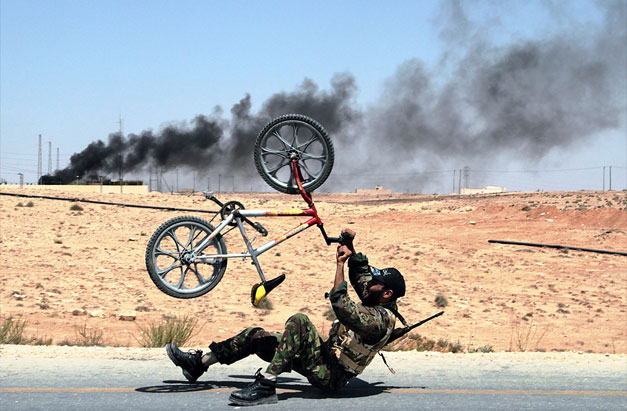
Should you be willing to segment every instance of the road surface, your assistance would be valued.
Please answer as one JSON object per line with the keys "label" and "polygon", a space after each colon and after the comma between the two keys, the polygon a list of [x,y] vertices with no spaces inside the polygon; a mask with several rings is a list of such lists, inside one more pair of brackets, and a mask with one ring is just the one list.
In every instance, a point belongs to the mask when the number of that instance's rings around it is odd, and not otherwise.
{"label": "road surface", "polygon": [[[433,410],[627,410],[627,355],[560,353],[511,353],[455,354],[403,352],[385,354],[388,364],[397,371],[393,375],[378,357],[363,374],[352,380],[344,390],[327,398],[296,373],[279,376],[278,392],[279,404],[259,406],[276,410]],[[194,384],[187,383],[178,368],[171,363],[162,349],[83,347],[37,347],[0,345],[0,402],[2,410],[159,410],[163,409],[222,410],[241,408],[229,404],[228,398],[231,391],[244,387],[251,382],[254,372],[266,364],[253,356],[230,366],[215,365]]]}

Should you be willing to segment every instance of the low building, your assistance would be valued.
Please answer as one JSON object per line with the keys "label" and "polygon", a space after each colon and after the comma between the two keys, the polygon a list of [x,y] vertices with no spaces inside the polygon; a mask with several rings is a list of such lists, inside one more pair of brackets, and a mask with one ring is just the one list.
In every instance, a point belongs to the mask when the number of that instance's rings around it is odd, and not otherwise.
{"label": "low building", "polygon": [[464,195],[479,194],[483,194],[502,193],[506,192],[505,187],[500,186],[488,185],[484,188],[462,188],[460,194]]}

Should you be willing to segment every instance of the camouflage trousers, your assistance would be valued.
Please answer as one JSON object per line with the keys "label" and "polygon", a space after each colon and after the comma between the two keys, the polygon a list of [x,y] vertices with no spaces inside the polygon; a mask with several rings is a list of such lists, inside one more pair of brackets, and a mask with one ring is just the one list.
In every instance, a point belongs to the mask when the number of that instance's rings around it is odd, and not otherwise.
{"label": "camouflage trousers", "polygon": [[231,364],[252,354],[256,354],[261,359],[270,362],[266,372],[276,375],[293,370],[306,377],[311,384],[324,390],[336,390],[344,386],[354,375],[345,370],[320,337],[315,327],[305,314],[295,314],[288,319],[283,333],[270,332],[258,327],[247,328],[237,335],[219,343],[212,343],[209,347],[216,356],[221,364]]}

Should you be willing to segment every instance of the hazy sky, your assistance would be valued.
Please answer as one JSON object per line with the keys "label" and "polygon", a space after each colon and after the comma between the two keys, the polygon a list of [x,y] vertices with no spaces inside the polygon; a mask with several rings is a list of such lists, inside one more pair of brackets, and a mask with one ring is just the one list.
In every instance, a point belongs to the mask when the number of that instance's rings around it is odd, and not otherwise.
{"label": "hazy sky", "polygon": [[[54,171],[57,146],[60,152],[60,168],[68,167],[70,156],[117,131],[122,116],[125,136],[193,120],[198,114],[211,115],[217,105],[223,109],[219,117],[228,122],[232,107],[249,93],[254,114],[275,93],[292,93],[308,78],[323,92],[329,91],[336,73],[349,73],[356,87],[350,98],[351,107],[368,118],[378,118],[399,103],[387,103],[404,67],[422,67],[439,101],[445,88],[464,76],[460,60],[472,65],[473,50],[497,50],[529,42],[557,44],[572,39],[577,46],[608,28],[606,9],[618,9],[618,26],[625,25],[626,0],[599,2],[581,0],[530,2],[474,1],[302,1],[64,1],[0,0],[0,177],[14,183],[20,171],[28,182],[36,182],[38,135],[43,135],[43,172],[48,171],[48,141],[52,141]],[[608,126],[586,129],[584,136],[573,136],[573,143],[538,145],[548,151],[535,156],[519,156],[516,148],[492,151],[493,161],[475,155],[466,159],[461,152],[427,165],[419,157],[402,168],[402,173],[442,171],[442,178],[423,187],[426,191],[451,192],[454,169],[464,168],[499,171],[472,182],[476,184],[500,184],[512,189],[601,189],[601,166],[614,166],[614,188],[626,188],[627,143],[625,82],[620,79],[612,93],[615,102]],[[483,127],[487,117],[473,124],[471,110],[458,106],[468,128]],[[627,72],[627,59],[603,61],[619,74]],[[372,145],[353,150],[372,160],[379,148]],[[338,167],[334,172],[350,178],[355,169]],[[581,119],[577,110],[590,111],[590,104],[564,113]],[[354,183],[364,186],[377,183],[373,177]],[[382,129],[364,124],[369,133],[386,133]],[[456,102],[469,102],[466,90]],[[517,170],[541,170],[537,173],[512,173]],[[347,162],[346,154],[339,154],[337,162]],[[446,110],[457,109],[458,104],[450,104]],[[381,183],[391,185],[392,175]],[[546,180],[556,173],[561,177]],[[600,47],[592,44],[586,50]]]}

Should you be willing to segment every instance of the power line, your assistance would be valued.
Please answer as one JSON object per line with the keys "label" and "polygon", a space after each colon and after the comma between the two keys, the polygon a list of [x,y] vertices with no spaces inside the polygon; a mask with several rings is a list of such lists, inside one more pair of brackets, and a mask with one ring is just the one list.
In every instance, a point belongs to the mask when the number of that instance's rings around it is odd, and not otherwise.
{"label": "power line", "polygon": [[577,171],[598,170],[602,168],[602,165],[597,167],[580,168],[562,169],[555,169],[533,170],[488,170],[470,169],[474,172],[497,173],[530,173],[553,172]]}
{"label": "power line", "polygon": [[134,208],[157,209],[157,210],[174,211],[192,212],[216,214],[221,213],[219,211],[179,208],[160,206],[152,206],[132,204],[118,203],[84,199],[80,198],[55,197],[51,196],[35,195],[12,193],[0,192],[0,195],[31,198],[45,199],[87,203],[105,205],[111,205]]}

